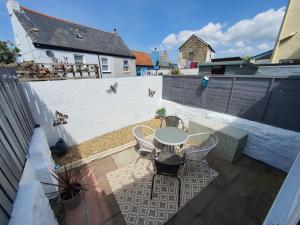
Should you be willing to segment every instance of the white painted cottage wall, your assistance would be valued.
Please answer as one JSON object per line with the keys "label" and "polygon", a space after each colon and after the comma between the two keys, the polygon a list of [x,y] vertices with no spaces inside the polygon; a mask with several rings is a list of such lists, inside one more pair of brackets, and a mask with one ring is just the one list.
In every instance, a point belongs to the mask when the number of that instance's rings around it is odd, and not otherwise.
{"label": "white painted cottage wall", "polygon": [[[25,30],[17,18],[12,9],[21,10],[18,3],[14,1],[10,0],[7,3],[7,7],[11,20],[14,36],[16,47],[20,48],[21,61],[34,61],[38,63],[55,63],[52,58],[51,58],[46,55],[46,51],[51,49],[36,48],[32,43],[30,36],[31,34],[27,35]],[[102,57],[108,58],[110,70],[110,73],[103,73],[103,78],[136,76],[136,72],[135,59],[123,57],[119,57],[103,55],[99,55],[100,61]],[[68,57],[68,63],[75,64],[74,55],[82,55],[85,64],[96,64],[99,66],[98,54],[94,54],[78,52],[74,52],[57,50],[51,50],[54,54],[54,58],[59,62],[64,61],[64,57]],[[123,60],[129,60],[129,73],[125,73],[123,70]]]}
{"label": "white painted cottage wall", "polygon": [[177,115],[184,120],[187,125],[188,121],[196,117],[203,117],[211,120],[215,122],[218,122],[242,129],[248,133],[248,140],[244,152],[244,154],[277,168],[288,172],[300,150],[300,133],[279,128],[248,120],[236,117],[199,108],[191,107],[187,106],[164,100],[163,99],[162,104],[166,109],[167,114],[170,115],[174,114]]}
{"label": "white painted cottage wall", "polygon": [[13,9],[17,10],[21,10],[19,5],[17,2],[9,0],[8,2],[7,0],[7,7],[9,15],[11,19],[12,26],[15,42],[16,48],[17,46],[20,50],[20,54],[23,56],[21,58],[26,61],[28,61],[32,60],[35,48],[30,38],[31,37],[26,35],[26,31],[25,30],[17,18],[13,11]]}
{"label": "white painted cottage wall", "polygon": [[[121,128],[154,118],[155,113],[160,105],[162,93],[162,77],[130,77],[128,78],[94,79],[77,80],[34,82],[23,83],[31,111],[36,123],[40,124],[45,130],[47,135],[49,144],[54,145],[58,138],[62,137],[67,141],[68,145],[73,145]],[[55,127],[52,126],[53,122],[54,114],[56,110],[68,115],[68,124]],[[115,84],[113,83],[118,82],[118,94],[107,94],[106,91],[110,85]],[[148,95],[148,88],[157,91],[152,99]]]}

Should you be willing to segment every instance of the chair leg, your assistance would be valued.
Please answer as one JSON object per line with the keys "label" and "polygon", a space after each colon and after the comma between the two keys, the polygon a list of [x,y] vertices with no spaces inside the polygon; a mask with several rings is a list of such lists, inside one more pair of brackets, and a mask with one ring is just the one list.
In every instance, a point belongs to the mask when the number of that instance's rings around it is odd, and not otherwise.
{"label": "chair leg", "polygon": [[180,202],[181,190],[181,181],[179,177],[176,177],[178,181],[178,206],[180,206]]}
{"label": "chair leg", "polygon": [[187,160],[183,165],[182,167],[181,174],[180,176],[183,177],[184,175],[184,171],[186,166]]}
{"label": "chair leg", "polygon": [[150,199],[152,200],[153,191],[155,176],[158,174],[154,174],[152,178],[152,183],[151,190]]}

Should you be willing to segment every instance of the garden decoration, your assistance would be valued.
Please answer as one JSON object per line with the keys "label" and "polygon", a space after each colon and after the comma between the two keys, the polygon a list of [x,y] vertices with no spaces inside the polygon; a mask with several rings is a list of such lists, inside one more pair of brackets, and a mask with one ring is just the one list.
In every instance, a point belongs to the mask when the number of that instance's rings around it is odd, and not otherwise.
{"label": "garden decoration", "polygon": [[56,111],[55,114],[55,120],[53,122],[53,127],[56,126],[63,124],[67,124],[68,115],[60,113],[61,112]]}
{"label": "garden decoration", "polygon": [[109,88],[106,92],[109,94],[113,93],[116,94],[117,92],[118,83],[116,81],[114,84],[109,86]]}
{"label": "garden decoration", "polygon": [[[63,169],[56,171],[54,170],[50,173],[53,178],[58,181],[58,184],[49,183],[45,182],[41,182],[42,184],[47,185],[54,186],[58,188],[58,196],[59,199],[66,208],[71,209],[75,208],[76,207],[80,204],[82,197],[82,193],[83,195],[85,191],[89,191],[84,187],[88,185],[82,183],[83,178],[87,175],[87,170],[85,170],[81,167],[73,168],[69,168],[67,169],[65,165],[64,169]],[[56,192],[48,193],[49,197],[52,196],[56,196],[57,192],[55,191]]]}
{"label": "garden decoration", "polygon": [[206,88],[207,86],[208,88],[209,76],[207,75],[203,76],[201,79],[201,83],[202,87]]}
{"label": "garden decoration", "polygon": [[155,92],[155,90],[149,89],[148,90],[148,96],[152,98],[154,96]]}

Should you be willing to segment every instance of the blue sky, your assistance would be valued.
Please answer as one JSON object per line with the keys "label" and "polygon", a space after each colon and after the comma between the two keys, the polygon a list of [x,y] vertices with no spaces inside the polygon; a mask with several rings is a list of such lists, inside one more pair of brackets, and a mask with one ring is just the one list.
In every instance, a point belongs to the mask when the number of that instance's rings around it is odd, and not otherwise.
{"label": "blue sky", "polygon": [[[177,61],[178,48],[190,35],[194,33],[199,36],[212,45],[216,52],[216,57],[220,57],[238,55],[253,55],[273,48],[273,44],[278,32],[283,16],[287,0],[186,0],[182,1],[168,0],[111,0],[107,1],[99,0],[91,0],[87,1],[77,0],[44,0],[40,1],[32,0],[20,0],[19,3],[24,6],[50,15],[66,19],[84,25],[93,27],[107,31],[111,31],[116,27],[119,33],[130,49],[150,52],[153,47],[157,47],[161,50],[167,50],[173,63]],[[0,0],[0,40],[13,40],[11,25],[7,11],[5,6],[6,0]]]}

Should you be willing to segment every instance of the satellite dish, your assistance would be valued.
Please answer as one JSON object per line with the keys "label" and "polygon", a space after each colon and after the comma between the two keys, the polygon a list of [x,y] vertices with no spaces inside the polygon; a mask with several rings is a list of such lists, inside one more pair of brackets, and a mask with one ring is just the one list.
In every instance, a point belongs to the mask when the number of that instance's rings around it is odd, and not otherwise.
{"label": "satellite dish", "polygon": [[54,56],[54,55],[53,51],[47,50],[46,53],[47,56],[51,58],[55,57]]}

